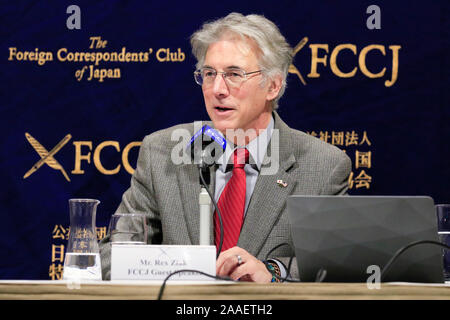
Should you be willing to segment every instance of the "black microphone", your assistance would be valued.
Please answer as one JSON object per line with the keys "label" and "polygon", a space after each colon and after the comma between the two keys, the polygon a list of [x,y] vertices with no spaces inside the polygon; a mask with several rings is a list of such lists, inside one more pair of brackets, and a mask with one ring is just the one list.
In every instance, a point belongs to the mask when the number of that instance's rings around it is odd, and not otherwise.
{"label": "black microphone", "polygon": [[[194,134],[186,148],[186,150],[190,151],[192,162],[197,165],[204,175],[206,184],[209,185],[210,181],[210,176],[208,168],[216,163],[217,160],[223,155],[226,148],[226,141],[219,132],[207,125],[205,125]],[[203,185],[202,181],[199,182]]]}

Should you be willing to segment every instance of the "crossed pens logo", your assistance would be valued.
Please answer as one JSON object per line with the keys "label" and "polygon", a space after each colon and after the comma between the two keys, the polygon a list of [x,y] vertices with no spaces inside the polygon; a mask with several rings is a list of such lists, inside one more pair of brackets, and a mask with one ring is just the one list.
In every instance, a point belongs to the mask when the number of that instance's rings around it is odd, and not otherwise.
{"label": "crossed pens logo", "polygon": [[[294,64],[291,64],[289,67],[288,72],[294,74],[298,76],[303,85],[306,85],[306,83],[302,75],[298,69]],[[296,46],[293,51],[293,55],[295,58],[295,56],[304,46],[308,41],[308,37],[304,37]]]}
{"label": "crossed pens logo", "polygon": [[49,151],[44,147],[34,138],[28,133],[25,133],[25,136],[28,141],[41,158],[41,159],[32,166],[25,174],[23,178],[25,179],[38,170],[44,163],[53,169],[61,171],[64,176],[66,180],[70,182],[70,179],[66,172],[62,166],[54,157],[59,150],[71,139],[71,135],[67,134],[54,148]]}

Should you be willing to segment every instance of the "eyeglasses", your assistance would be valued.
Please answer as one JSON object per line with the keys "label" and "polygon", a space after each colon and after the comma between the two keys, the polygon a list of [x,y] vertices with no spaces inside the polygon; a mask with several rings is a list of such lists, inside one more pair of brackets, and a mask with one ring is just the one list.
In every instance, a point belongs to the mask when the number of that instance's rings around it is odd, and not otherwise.
{"label": "eyeglasses", "polygon": [[233,87],[238,87],[245,81],[250,79],[246,76],[262,72],[262,70],[259,70],[251,72],[246,72],[240,69],[235,68],[221,72],[219,72],[212,68],[202,68],[194,72],[194,78],[197,84],[202,85],[209,86],[213,84],[216,78],[217,74],[221,74],[227,84]]}

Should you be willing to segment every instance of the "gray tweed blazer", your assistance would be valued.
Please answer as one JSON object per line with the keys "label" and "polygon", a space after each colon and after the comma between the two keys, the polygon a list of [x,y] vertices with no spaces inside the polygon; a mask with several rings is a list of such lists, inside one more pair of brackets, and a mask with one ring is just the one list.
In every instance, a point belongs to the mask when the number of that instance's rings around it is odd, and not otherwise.
{"label": "gray tweed blazer", "polygon": [[[289,195],[297,194],[308,195],[338,195],[345,194],[348,188],[348,179],[351,169],[351,161],[344,151],[300,131],[289,128],[274,111],[274,128],[279,130],[279,168],[275,174],[263,174],[264,164],[258,178],[250,201],[237,245],[263,261],[271,249],[284,242],[292,243],[288,218],[286,202]],[[136,169],[131,179],[131,186],[123,195],[122,200],[116,212],[125,213],[141,212],[146,214],[149,226],[148,243],[155,244],[174,244],[195,245],[199,243],[199,210],[198,197],[200,190],[198,170],[196,164],[173,164],[171,157],[172,150],[179,141],[171,141],[172,132],[177,129],[188,129],[192,136],[194,129],[193,124],[183,124],[155,132],[145,137],[140,148]],[[104,279],[110,279],[110,269],[111,247],[108,234],[100,243],[102,271]],[[275,258],[281,261],[287,266],[289,258],[295,254],[289,246],[282,246],[271,254],[270,258]],[[292,277],[298,278],[298,271],[295,259],[290,270]],[[212,167],[210,191],[214,193],[215,171]],[[282,187],[276,182],[281,178],[287,187]],[[213,230],[211,230],[211,244],[214,244]],[[271,150],[271,141],[267,150]]]}

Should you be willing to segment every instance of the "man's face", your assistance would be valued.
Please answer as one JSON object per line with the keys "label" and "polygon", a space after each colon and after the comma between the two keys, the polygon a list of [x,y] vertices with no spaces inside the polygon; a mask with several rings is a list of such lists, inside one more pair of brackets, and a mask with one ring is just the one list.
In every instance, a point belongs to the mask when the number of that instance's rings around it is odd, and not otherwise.
{"label": "man's face", "polygon": [[[206,108],[209,116],[213,123],[215,128],[225,134],[227,129],[243,129],[244,131],[250,129],[265,129],[269,123],[272,109],[269,101],[277,96],[279,90],[273,90],[272,81],[264,81],[262,87],[263,75],[260,73],[256,73],[247,76],[247,80],[243,82],[237,88],[227,84],[221,74],[218,74],[212,84],[203,84],[202,87]],[[212,68],[219,72],[229,70],[237,67],[248,73],[259,70],[257,55],[258,50],[253,41],[246,41],[235,38],[233,39],[224,39],[210,45],[207,51],[203,68],[206,67]]]}

